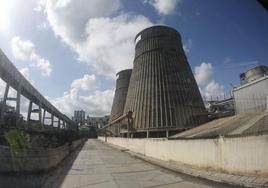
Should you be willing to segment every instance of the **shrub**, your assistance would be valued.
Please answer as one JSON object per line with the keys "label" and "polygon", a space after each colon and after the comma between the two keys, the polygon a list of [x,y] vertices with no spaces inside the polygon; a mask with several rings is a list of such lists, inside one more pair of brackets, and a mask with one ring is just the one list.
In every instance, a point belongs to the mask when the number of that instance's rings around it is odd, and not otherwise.
{"label": "shrub", "polygon": [[24,149],[28,148],[28,145],[30,138],[29,134],[28,134],[23,131],[18,130],[14,129],[15,130],[11,130],[5,133],[4,136],[10,147],[10,148],[15,149]]}
{"label": "shrub", "polygon": [[23,165],[27,156],[27,150],[29,147],[29,145],[30,135],[22,131],[14,129],[15,130],[11,130],[5,133],[4,136],[10,147],[10,151],[13,163],[13,168],[15,171],[19,169],[23,168]]}

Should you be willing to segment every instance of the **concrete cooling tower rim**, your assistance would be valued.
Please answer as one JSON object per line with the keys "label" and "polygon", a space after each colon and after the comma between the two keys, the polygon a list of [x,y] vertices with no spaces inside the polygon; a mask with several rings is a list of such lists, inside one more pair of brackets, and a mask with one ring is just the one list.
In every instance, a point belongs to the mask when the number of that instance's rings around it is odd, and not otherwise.
{"label": "concrete cooling tower rim", "polygon": [[134,42],[136,41],[136,40],[140,35],[148,30],[156,28],[162,28],[173,31],[177,33],[180,39],[181,39],[181,36],[179,32],[175,29],[169,26],[163,25],[155,25],[144,29],[138,33],[135,37]]}
{"label": "concrete cooling tower rim", "polygon": [[130,72],[131,74],[132,69],[126,69],[122,70],[116,73],[116,77],[117,76],[122,73],[125,72]]}

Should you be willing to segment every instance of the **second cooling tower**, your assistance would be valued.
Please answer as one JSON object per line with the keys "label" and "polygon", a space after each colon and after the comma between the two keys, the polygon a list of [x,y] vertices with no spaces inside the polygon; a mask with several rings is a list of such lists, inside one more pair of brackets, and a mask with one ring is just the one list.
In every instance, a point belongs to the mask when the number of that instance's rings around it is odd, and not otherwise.
{"label": "second cooling tower", "polygon": [[117,74],[118,77],[116,81],[116,88],[112,106],[111,114],[109,120],[109,122],[111,122],[122,115],[124,113],[124,109],[127,95],[132,69],[127,69],[119,72]]}
{"label": "second cooling tower", "polygon": [[206,122],[207,116],[205,108],[197,85],[190,67],[188,63],[184,52],[182,46],[180,34],[175,29],[164,26],[155,26],[146,29],[137,34],[135,41],[136,45],[135,52],[134,66],[132,72],[124,112],[132,111],[134,116],[132,127],[132,131],[155,130],[181,130],[188,129]]}

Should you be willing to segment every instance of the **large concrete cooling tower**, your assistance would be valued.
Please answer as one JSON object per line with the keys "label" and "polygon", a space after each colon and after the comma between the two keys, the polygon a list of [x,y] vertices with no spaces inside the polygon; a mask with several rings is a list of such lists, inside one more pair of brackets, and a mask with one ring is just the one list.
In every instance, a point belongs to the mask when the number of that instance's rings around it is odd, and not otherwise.
{"label": "large concrete cooling tower", "polygon": [[191,128],[205,122],[207,118],[205,108],[199,90],[184,52],[182,46],[180,34],[174,29],[166,26],[153,26],[142,31],[134,38],[136,43],[134,65],[130,81],[124,112],[133,111],[134,117],[132,127],[132,132],[140,132],[144,131],[148,132],[172,130],[178,131]]}
{"label": "large concrete cooling tower", "polygon": [[112,106],[111,115],[109,119],[109,122],[111,122],[122,115],[124,113],[124,109],[126,100],[127,93],[128,91],[129,83],[131,75],[132,69],[128,69],[118,72],[117,75],[118,77],[116,81],[116,89],[114,97]]}

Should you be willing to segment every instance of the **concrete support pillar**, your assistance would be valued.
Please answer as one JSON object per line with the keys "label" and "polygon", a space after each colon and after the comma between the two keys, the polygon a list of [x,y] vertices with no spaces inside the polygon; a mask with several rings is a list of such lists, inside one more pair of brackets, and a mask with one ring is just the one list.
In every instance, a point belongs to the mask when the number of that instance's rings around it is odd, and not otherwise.
{"label": "concrete support pillar", "polygon": [[54,116],[52,112],[51,114],[51,125],[53,128],[54,124]]}
{"label": "concrete support pillar", "polygon": [[6,84],[5,92],[4,95],[2,103],[3,104],[2,107],[0,114],[1,124],[5,123],[3,122],[4,118],[4,114],[6,110],[6,104],[7,100],[11,100],[16,102],[16,126],[20,125],[19,124],[20,118],[20,101],[21,89],[21,85],[18,86],[17,90],[17,94],[16,98],[10,97],[8,97],[9,89],[10,88],[9,84]]}
{"label": "concrete support pillar", "polygon": [[62,128],[61,127],[60,121],[61,123],[61,121],[58,117],[58,129]]}
{"label": "concrete support pillar", "polygon": [[9,84],[6,84],[6,86],[3,100],[4,104],[6,104],[7,96],[8,98],[9,88],[10,88]]}
{"label": "concrete support pillar", "polygon": [[1,124],[5,123],[3,122],[4,120],[4,114],[6,109],[5,108],[6,103],[9,91],[9,86],[10,88],[9,84],[6,84],[6,86],[3,99],[2,103],[3,105],[2,106],[0,117]]}
{"label": "concrete support pillar", "polygon": [[20,85],[17,90],[16,106],[16,125],[18,128],[20,121],[20,104],[21,90],[21,85]]}
{"label": "concrete support pillar", "polygon": [[146,132],[147,136],[145,137],[149,138],[149,131],[147,130]]}
{"label": "concrete support pillar", "polygon": [[41,125],[42,126],[43,126],[42,117],[42,105],[40,101],[39,103],[39,112],[38,110],[39,121]]}
{"label": "concrete support pillar", "polygon": [[44,108],[43,114],[43,118],[42,123],[44,127],[45,124],[46,114],[46,110]]}
{"label": "concrete support pillar", "polygon": [[27,117],[27,123],[29,127],[30,125],[31,116],[32,110],[32,101],[29,102]]}
{"label": "concrete support pillar", "polygon": [[170,131],[166,130],[166,135],[167,139],[169,136],[169,132]]}
{"label": "concrete support pillar", "polygon": [[19,86],[17,90],[16,106],[16,113],[19,114],[20,114],[20,100],[21,90],[21,86]]}

